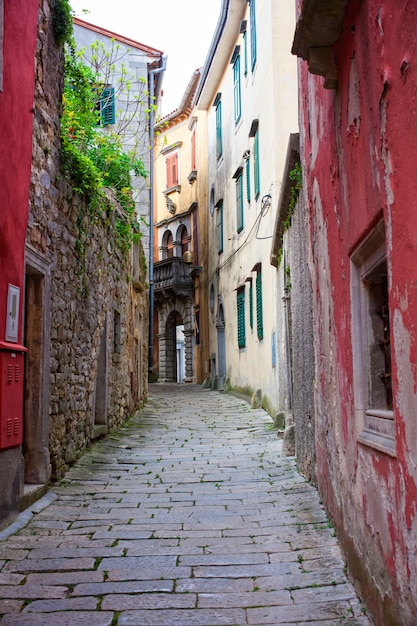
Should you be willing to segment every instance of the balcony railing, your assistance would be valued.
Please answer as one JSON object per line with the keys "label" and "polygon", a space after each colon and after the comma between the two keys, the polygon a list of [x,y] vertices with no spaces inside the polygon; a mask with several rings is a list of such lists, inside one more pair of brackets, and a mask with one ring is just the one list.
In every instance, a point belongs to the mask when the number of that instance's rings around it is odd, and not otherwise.
{"label": "balcony railing", "polygon": [[188,264],[180,257],[170,257],[154,264],[154,288],[155,294],[163,292],[173,292],[178,295],[189,295],[193,290],[192,266]]}

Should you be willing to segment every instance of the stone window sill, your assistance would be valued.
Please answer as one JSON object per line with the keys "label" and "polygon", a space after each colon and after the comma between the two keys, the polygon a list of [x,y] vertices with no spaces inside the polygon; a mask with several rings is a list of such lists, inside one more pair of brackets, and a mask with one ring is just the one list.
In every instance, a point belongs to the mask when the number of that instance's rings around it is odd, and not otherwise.
{"label": "stone window sill", "polygon": [[358,437],[358,442],[363,445],[370,447],[395,458],[397,457],[396,450],[394,422],[394,412],[385,410],[365,410],[364,427]]}

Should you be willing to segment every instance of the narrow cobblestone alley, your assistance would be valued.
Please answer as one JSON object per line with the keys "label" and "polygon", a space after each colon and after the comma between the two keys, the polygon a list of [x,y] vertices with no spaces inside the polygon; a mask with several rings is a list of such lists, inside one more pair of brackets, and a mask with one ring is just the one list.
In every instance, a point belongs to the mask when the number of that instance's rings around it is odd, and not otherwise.
{"label": "narrow cobblestone alley", "polygon": [[68,472],[64,481],[51,487],[50,504],[36,513],[25,527],[0,541],[0,625],[109,626],[298,625],[334,626],[339,623],[365,626],[370,624],[346,575],[337,542],[313,488],[296,472],[294,460],[280,457],[281,442],[277,438],[270,417],[262,410],[254,410],[243,400],[194,385],[151,385],[149,402],[124,428],[97,444]]}

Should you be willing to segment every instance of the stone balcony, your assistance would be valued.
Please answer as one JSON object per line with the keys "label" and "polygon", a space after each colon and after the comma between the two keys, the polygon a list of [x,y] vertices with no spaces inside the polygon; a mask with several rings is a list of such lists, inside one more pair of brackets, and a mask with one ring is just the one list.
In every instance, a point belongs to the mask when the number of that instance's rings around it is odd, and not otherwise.
{"label": "stone balcony", "polygon": [[193,277],[194,269],[192,265],[184,261],[182,257],[170,257],[154,264],[154,292],[156,298],[165,298],[175,296],[182,296],[184,297],[191,296],[193,292]]}

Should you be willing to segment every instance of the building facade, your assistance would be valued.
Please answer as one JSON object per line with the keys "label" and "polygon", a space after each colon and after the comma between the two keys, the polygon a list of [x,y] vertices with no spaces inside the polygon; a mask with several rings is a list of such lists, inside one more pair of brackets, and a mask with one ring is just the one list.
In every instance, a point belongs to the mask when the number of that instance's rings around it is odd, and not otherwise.
{"label": "building facade", "polygon": [[[116,221],[122,210],[109,190],[95,214],[83,194],[72,189],[72,179],[63,165],[60,122],[64,76],[64,49],[54,24],[54,4],[53,0],[41,3],[4,2],[0,3],[2,50],[1,65],[2,89],[0,99],[3,148],[9,157],[3,160],[0,174],[5,197],[0,218],[1,253],[1,315],[4,325],[0,346],[1,355],[0,526],[5,526],[23,509],[45,492],[51,479],[60,478],[92,441],[116,427],[139,407],[147,393],[147,364],[148,304],[144,250],[140,241],[130,250],[121,247],[116,235]],[[154,91],[158,96],[158,83]]]}
{"label": "building facade", "polygon": [[24,344],[24,274],[25,240],[28,212],[32,147],[32,131],[35,82],[33,68],[33,60],[35,55],[38,12],[37,3],[8,2],[0,1],[0,117],[2,153],[3,157],[0,169],[0,183],[2,191],[2,206],[0,212],[0,363],[0,527],[17,515],[19,508],[19,499],[23,491],[24,470],[22,462],[24,399],[24,365],[26,354]]}
{"label": "building facade", "polygon": [[194,382],[203,383],[208,376],[209,366],[207,312],[208,308],[207,291],[208,212],[206,155],[207,150],[205,113],[193,108],[193,100],[200,77],[200,70],[195,70],[178,108],[160,120],[155,127],[155,146],[154,263],[154,287],[155,293],[153,370],[159,381]]}
{"label": "building facade", "polygon": [[[126,151],[134,151],[149,171],[149,110],[150,106],[158,108],[164,71],[159,71],[163,63],[163,52],[154,48],[80,19],[74,18],[74,37],[78,51],[82,53],[83,61],[102,77],[104,87],[100,100],[100,109],[102,132],[110,132],[118,135]],[[133,174],[132,181],[137,218],[143,218],[149,225],[150,210],[149,187],[151,182]],[[149,259],[149,228],[142,227],[143,236],[142,241],[146,259]],[[151,79],[154,81],[154,103],[149,103]],[[158,70],[152,75],[152,70]]]}
{"label": "building facade", "polygon": [[309,216],[310,252],[314,304],[316,474],[320,493],[342,543],[352,579],[373,614],[376,623],[382,626],[414,625],[417,613],[417,466],[416,437],[417,337],[414,326],[417,313],[416,266],[417,239],[416,180],[413,171],[417,140],[414,117],[417,101],[415,56],[417,43],[414,26],[416,3],[396,2],[306,0],[298,3],[300,12],[292,49],[299,58],[301,160],[303,167],[303,187]]}
{"label": "building facade", "polygon": [[309,222],[302,191],[302,174],[299,149],[299,133],[293,133],[289,136],[286,160],[284,168],[271,248],[270,262],[277,270],[282,278],[278,283],[280,291],[276,296],[282,304],[284,319],[284,334],[281,343],[285,365],[287,404],[287,411],[279,413],[275,419],[275,425],[279,428],[284,428],[284,438],[283,453],[296,456],[298,470],[312,483],[316,484],[315,473],[315,409],[314,396],[315,360],[313,334],[313,305],[309,258]]}
{"label": "building facade", "polygon": [[278,299],[278,281],[283,281],[282,272],[270,265],[270,250],[286,155],[289,132],[297,130],[296,66],[289,52],[295,17],[293,2],[276,3],[267,1],[230,0],[223,2],[219,21],[202,74],[195,101],[197,109],[207,113],[208,143],[209,243],[209,269],[207,286],[209,305],[210,377],[213,387],[238,391],[250,395],[260,390],[263,405],[271,414],[289,409],[286,388],[285,361],[282,348],[285,320],[281,303]]}

